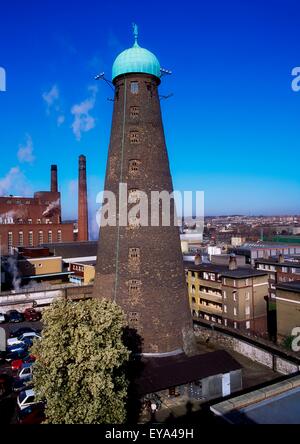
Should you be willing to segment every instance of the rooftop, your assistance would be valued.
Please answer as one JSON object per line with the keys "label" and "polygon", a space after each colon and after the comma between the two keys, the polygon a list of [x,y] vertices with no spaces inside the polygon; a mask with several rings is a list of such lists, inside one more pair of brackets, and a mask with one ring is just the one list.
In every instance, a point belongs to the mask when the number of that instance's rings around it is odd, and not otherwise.
{"label": "rooftop", "polygon": [[278,284],[276,287],[278,288],[276,289],[288,291],[299,293],[300,293],[300,280],[292,282]]}
{"label": "rooftop", "polygon": [[231,277],[235,279],[244,278],[249,278],[254,277],[263,276],[267,275],[267,272],[257,270],[250,267],[251,266],[240,267],[235,270],[229,270],[228,266],[224,265],[202,263],[204,264],[196,265],[185,261],[184,264],[185,269],[192,271],[203,271],[217,273],[225,277]]}

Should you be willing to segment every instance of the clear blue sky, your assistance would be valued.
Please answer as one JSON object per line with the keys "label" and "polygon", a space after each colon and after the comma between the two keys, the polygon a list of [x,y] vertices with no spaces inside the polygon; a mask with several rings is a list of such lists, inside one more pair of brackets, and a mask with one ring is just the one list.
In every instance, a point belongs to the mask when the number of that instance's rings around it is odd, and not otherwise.
{"label": "clear blue sky", "polygon": [[162,102],[165,128],[175,190],[205,190],[206,214],[299,214],[300,178],[300,94],[291,90],[292,68],[300,65],[299,36],[300,3],[296,0],[229,0],[176,2],[169,0],[158,3],[141,0],[104,2],[98,1],[15,0],[1,3],[0,28],[0,65],[7,71],[7,93],[0,93],[0,189],[19,194],[48,188],[50,164],[58,163],[60,187],[63,194],[64,218],[76,217],[76,186],[78,154],[86,154],[88,161],[89,189],[91,208],[95,208],[96,195],[103,185],[111,121],[112,103],[106,100],[113,94],[103,82],[93,82],[94,75],[103,71],[110,77],[112,64],[118,53],[132,45],[131,23],[136,20],[140,29],[140,44],[156,54],[164,68],[173,70],[173,76],[163,79],[161,94],[175,93],[173,98]]}

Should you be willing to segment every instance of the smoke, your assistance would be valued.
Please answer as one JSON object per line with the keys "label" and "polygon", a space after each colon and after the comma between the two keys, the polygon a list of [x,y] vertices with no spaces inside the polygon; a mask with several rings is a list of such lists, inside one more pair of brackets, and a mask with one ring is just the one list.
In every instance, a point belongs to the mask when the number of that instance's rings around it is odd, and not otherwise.
{"label": "smoke", "polygon": [[7,270],[10,274],[12,278],[12,282],[13,288],[17,293],[20,290],[21,286],[21,279],[18,268],[16,258],[12,256],[10,256],[7,260]]}
{"label": "smoke", "polygon": [[59,209],[60,205],[60,199],[58,199],[50,204],[44,212],[43,215],[45,217],[50,217]]}
{"label": "smoke", "polygon": [[16,218],[17,219],[23,218],[22,217],[22,212],[20,211],[12,210],[6,213],[0,214],[0,224],[13,224]]}

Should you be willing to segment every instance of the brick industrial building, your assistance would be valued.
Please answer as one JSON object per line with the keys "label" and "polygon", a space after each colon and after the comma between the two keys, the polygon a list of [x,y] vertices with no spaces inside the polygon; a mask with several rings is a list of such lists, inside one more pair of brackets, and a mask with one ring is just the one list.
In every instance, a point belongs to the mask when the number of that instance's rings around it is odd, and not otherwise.
{"label": "brick industrial building", "polygon": [[[3,255],[12,254],[17,247],[36,247],[46,243],[48,244],[74,241],[74,223],[62,223],[61,199],[61,195],[58,189],[57,165],[52,165],[51,170],[50,191],[40,191],[35,193],[33,197],[24,197],[8,196],[0,197],[0,235],[1,251]],[[86,162],[84,156],[80,156],[79,163],[79,195],[78,199],[79,203],[78,207],[79,213],[79,227],[78,238],[84,241],[88,241],[88,222],[87,199],[86,176]]]}
{"label": "brick industrial building", "polygon": [[[141,340],[141,351],[146,355],[160,356],[188,351],[193,341],[193,331],[185,281],[178,226],[141,226],[138,216],[129,220],[129,226],[121,226],[117,217],[117,226],[106,226],[101,228],[94,291],[94,296],[112,300],[119,304],[127,314],[131,330],[137,332]],[[151,191],[166,191],[172,194],[173,188],[163,127],[158,88],[161,82],[162,71],[158,60],[153,54],[139,46],[136,39],[135,45],[118,56],[113,67],[113,82],[115,90],[114,110],[105,185],[105,190],[113,192],[117,198],[117,214],[120,215],[119,200],[119,183],[127,183],[129,201],[139,203],[138,191],[146,192],[149,200]],[[174,221],[174,205],[171,204],[171,220]]]}

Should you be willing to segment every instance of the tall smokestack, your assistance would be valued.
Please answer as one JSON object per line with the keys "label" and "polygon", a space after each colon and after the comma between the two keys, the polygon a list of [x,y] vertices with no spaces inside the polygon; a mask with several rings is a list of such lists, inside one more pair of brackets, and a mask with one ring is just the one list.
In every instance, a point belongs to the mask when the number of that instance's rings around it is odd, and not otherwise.
{"label": "tall smokestack", "polygon": [[51,168],[51,192],[56,193],[58,192],[58,187],[57,170],[57,165],[52,165]]}
{"label": "tall smokestack", "polygon": [[88,215],[87,192],[86,169],[86,157],[82,155],[79,158],[79,184],[78,189],[79,193],[78,200],[78,241],[89,241],[88,226]]}

